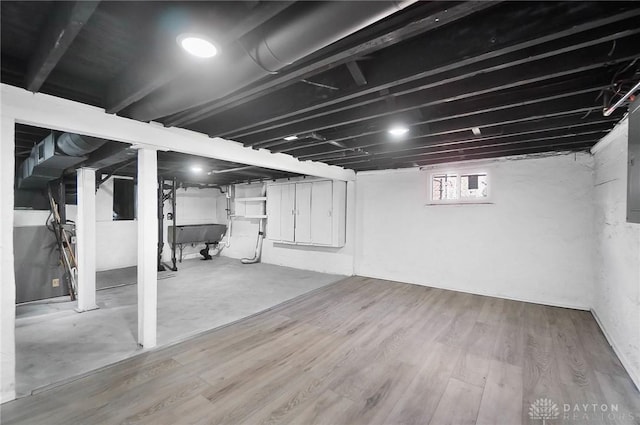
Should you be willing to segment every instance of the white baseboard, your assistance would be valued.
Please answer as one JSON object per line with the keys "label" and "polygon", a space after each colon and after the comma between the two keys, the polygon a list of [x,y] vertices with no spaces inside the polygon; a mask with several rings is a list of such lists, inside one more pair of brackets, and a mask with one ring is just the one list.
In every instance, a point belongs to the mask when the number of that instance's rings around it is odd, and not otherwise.
{"label": "white baseboard", "polygon": [[370,274],[355,273],[359,276],[392,281],[402,283],[412,284],[420,286],[430,287],[447,290],[477,295],[504,299],[508,300],[524,302],[549,306],[572,309],[577,310],[590,311],[591,307],[581,304],[559,303],[552,301],[547,301],[531,299],[527,299],[493,293],[485,291],[471,291],[466,289],[428,284],[424,284],[419,282],[406,282],[388,277],[381,276],[377,276]]}
{"label": "white baseboard", "polygon": [[630,377],[637,389],[640,391],[640,377],[636,371],[631,367],[632,363],[624,353],[624,352],[620,350],[614,340],[607,331],[594,309],[590,309],[590,311],[595,320],[605,337],[609,344],[612,348]]}

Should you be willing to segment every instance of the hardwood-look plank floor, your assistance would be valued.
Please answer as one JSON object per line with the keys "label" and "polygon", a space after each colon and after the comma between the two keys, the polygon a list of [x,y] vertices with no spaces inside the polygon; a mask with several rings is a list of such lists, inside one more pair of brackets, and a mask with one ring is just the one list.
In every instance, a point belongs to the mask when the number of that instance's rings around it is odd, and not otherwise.
{"label": "hardwood-look plank floor", "polygon": [[[207,333],[171,347],[145,353],[65,385],[2,405],[1,424],[85,425],[100,424],[466,424],[541,424],[545,414],[547,424],[640,424],[640,396],[589,312],[563,309],[355,276],[316,291],[256,316]],[[557,406],[557,418],[553,409],[538,410],[532,419],[529,407],[539,399],[548,399]]]}

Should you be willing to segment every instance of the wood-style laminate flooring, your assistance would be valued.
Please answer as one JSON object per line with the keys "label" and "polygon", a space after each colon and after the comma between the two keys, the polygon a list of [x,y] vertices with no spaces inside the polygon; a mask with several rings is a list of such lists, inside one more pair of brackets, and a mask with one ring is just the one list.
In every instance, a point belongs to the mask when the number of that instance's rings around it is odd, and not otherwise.
{"label": "wood-style laminate flooring", "polygon": [[[142,354],[70,383],[1,406],[1,424],[85,425],[100,424],[465,424],[542,424],[542,418],[529,418],[529,407],[539,399],[550,399],[558,408],[558,417],[545,420],[547,424],[640,424],[640,396],[589,312],[550,307],[374,279],[353,277],[300,297],[261,314],[196,337],[178,345]],[[599,406],[575,412],[575,407],[595,403]],[[571,413],[565,413],[565,404],[571,407]]]}

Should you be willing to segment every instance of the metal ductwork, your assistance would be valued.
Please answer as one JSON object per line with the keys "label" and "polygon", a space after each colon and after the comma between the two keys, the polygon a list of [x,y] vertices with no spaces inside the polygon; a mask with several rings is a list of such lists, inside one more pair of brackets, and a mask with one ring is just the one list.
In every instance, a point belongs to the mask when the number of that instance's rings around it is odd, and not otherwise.
{"label": "metal ductwork", "polygon": [[80,157],[90,153],[96,150],[106,143],[106,140],[97,138],[70,133],[64,133],[59,136],[56,143],[59,150],[67,155]]}
{"label": "metal ductwork", "polygon": [[86,160],[88,154],[101,147],[106,141],[102,139],[77,135],[77,134],[64,133],[58,137],[53,132],[34,146],[28,158],[23,161],[18,170],[18,188],[23,189],[37,189],[46,187],[48,182],[60,178],[65,169],[72,167]]}
{"label": "metal ductwork", "polygon": [[215,58],[202,69],[172,82],[133,105],[128,111],[128,115],[137,120],[148,121],[174,114],[226,96],[319,50],[368,26],[416,2],[418,0],[406,0],[402,1],[357,1],[301,2],[290,7],[271,21],[265,30],[252,33],[240,40],[223,53],[223,57]]}

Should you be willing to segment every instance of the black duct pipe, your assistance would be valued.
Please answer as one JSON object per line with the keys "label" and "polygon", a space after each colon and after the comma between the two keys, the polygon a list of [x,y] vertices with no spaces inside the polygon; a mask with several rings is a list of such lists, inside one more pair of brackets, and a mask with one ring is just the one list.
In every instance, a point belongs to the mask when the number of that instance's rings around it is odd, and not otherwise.
{"label": "black duct pipe", "polygon": [[223,53],[223,57],[213,59],[196,74],[178,79],[143,99],[129,109],[128,115],[137,120],[148,121],[167,116],[192,108],[223,97],[289,65],[398,11],[418,0],[403,0],[401,1],[352,1],[300,2],[288,8],[281,14],[275,17],[261,36],[257,37],[250,34]]}

